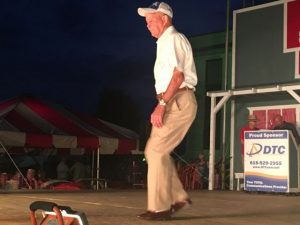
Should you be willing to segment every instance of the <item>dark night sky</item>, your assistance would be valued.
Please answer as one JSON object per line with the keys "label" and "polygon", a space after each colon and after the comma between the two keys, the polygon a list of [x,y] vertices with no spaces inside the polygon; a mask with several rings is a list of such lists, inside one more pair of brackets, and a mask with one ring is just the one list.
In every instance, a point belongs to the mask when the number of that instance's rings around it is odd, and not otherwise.
{"label": "dark night sky", "polygon": [[[101,102],[101,96],[105,90],[120,90],[133,99],[137,106],[142,108],[145,115],[149,112],[151,105],[147,104],[154,94],[152,68],[155,57],[155,41],[148,32],[145,25],[144,19],[137,14],[137,7],[150,5],[153,1],[139,0],[20,0],[9,1],[1,0],[0,5],[0,83],[0,101],[25,93],[29,93],[44,100],[55,102],[76,110],[95,114],[97,105]],[[188,36],[193,36],[225,30],[226,6],[226,0],[170,0],[165,2],[170,4],[174,11],[174,24],[177,29]],[[232,0],[232,8],[237,9],[243,6],[243,0]]]}

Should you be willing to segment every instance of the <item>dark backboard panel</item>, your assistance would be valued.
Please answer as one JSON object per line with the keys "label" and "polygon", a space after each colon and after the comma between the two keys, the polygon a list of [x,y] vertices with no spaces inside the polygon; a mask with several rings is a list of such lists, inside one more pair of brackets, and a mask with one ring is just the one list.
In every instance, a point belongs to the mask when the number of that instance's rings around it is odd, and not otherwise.
{"label": "dark backboard panel", "polygon": [[247,11],[237,11],[236,14],[235,59],[234,68],[235,66],[235,88],[248,87],[285,83],[299,82],[299,80],[295,78],[295,52],[284,53],[284,3],[270,6]]}

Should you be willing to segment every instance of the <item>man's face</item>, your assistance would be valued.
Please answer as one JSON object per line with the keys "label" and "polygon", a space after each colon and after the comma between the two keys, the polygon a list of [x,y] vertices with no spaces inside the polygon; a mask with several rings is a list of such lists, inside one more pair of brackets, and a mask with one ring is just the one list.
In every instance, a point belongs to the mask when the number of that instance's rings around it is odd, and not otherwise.
{"label": "man's face", "polygon": [[274,122],[275,126],[279,126],[282,125],[282,118],[278,117],[277,116],[274,120]]}
{"label": "man's face", "polygon": [[30,169],[28,169],[27,174],[27,178],[31,179],[32,178],[35,176],[35,171]]}
{"label": "man's face", "polygon": [[165,24],[164,17],[167,16],[159,12],[156,13],[147,13],[145,16],[146,21],[148,30],[149,30],[152,36],[158,39],[162,34],[165,28]]}
{"label": "man's face", "polygon": [[248,124],[251,129],[254,129],[256,126],[256,121],[248,121]]}

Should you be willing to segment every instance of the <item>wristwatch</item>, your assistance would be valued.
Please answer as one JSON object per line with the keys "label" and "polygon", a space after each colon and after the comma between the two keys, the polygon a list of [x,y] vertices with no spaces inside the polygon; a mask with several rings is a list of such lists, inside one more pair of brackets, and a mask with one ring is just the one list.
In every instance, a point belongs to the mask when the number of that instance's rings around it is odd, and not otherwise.
{"label": "wristwatch", "polygon": [[159,105],[163,106],[167,106],[165,105],[167,104],[163,98],[160,98],[158,102],[159,102]]}

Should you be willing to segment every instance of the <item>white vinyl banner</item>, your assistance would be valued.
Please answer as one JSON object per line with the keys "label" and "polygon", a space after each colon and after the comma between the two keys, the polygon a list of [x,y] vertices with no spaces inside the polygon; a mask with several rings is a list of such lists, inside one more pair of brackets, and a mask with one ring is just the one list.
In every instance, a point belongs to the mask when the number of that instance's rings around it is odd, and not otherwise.
{"label": "white vinyl banner", "polygon": [[245,190],[250,191],[282,192],[289,192],[289,146],[288,131],[284,130],[274,130],[272,131],[246,131],[244,145],[245,149],[244,164]]}

